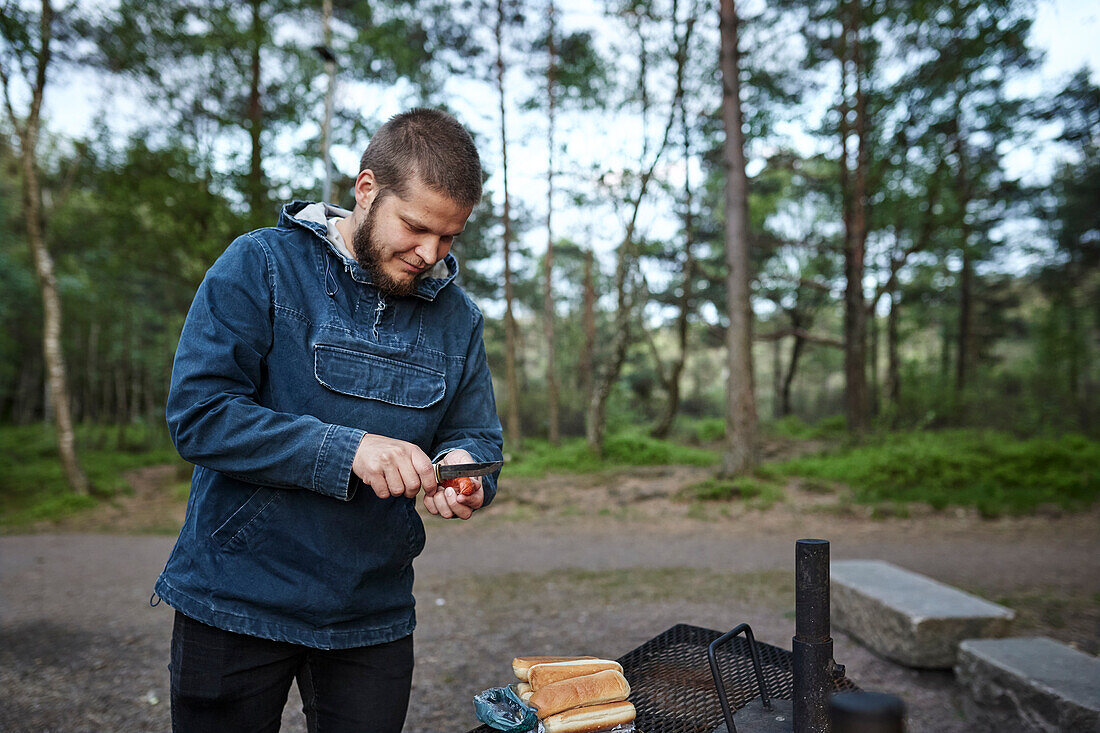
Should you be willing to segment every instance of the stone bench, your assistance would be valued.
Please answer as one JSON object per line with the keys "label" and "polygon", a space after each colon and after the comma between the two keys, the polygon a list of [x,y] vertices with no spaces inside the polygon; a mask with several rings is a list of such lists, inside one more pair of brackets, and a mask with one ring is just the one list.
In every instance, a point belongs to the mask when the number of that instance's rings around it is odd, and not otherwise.
{"label": "stone bench", "polygon": [[960,643],[955,671],[959,681],[968,693],[967,712],[995,731],[1079,731],[1083,733],[1100,731],[1100,659],[1044,637],[1023,638],[967,640]]}
{"label": "stone bench", "polygon": [[1011,610],[886,562],[869,560],[834,561],[831,565],[831,617],[833,624],[881,655],[906,666],[921,668],[951,668],[955,663],[958,644],[965,639],[999,637],[1007,634],[1015,614]]}

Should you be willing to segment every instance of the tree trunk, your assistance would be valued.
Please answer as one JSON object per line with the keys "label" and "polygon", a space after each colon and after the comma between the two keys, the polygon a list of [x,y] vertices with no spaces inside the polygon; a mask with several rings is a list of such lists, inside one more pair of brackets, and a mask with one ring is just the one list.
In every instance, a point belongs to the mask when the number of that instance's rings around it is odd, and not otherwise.
{"label": "tree trunk", "polygon": [[559,409],[559,386],[556,372],[555,325],[554,303],[552,282],[554,247],[552,223],[554,183],[555,103],[556,68],[555,21],[556,10],[553,0],[548,3],[548,49],[549,59],[547,69],[548,135],[548,164],[547,175],[548,189],[546,222],[547,232],[547,248],[545,258],[544,303],[544,325],[546,333],[547,353],[546,371],[547,397],[548,439],[551,445],[556,445],[560,442]]}
{"label": "tree trunk", "polygon": [[868,319],[867,323],[870,344],[868,358],[870,404],[870,414],[877,417],[880,412],[879,350],[879,323],[873,311],[867,314]]}
{"label": "tree trunk", "polygon": [[42,0],[40,19],[40,46],[36,59],[35,77],[31,86],[31,99],[27,117],[20,122],[11,106],[7,75],[3,77],[5,101],[10,120],[20,142],[20,160],[23,177],[21,189],[27,236],[43,301],[43,337],[42,346],[46,376],[47,392],[54,420],[60,461],[70,488],[78,495],[88,495],[90,485],[77,457],[66,366],[63,353],[61,332],[63,320],[60,296],[58,291],[53,259],[46,246],[42,205],[42,194],[38,177],[37,148],[41,107],[51,55],[50,45],[52,33],[53,10],[49,0]]}
{"label": "tree trunk", "polygon": [[748,182],[745,168],[743,122],[740,95],[738,31],[739,21],[734,0],[720,0],[720,64],[722,79],[722,116],[725,133],[723,160],[726,176],[726,214],[725,229],[729,326],[727,330],[728,370],[726,413],[726,441],[721,472],[727,476],[745,473],[753,469],[758,461],[757,420],[754,395],[752,349],[752,315],[750,299],[750,265],[748,231]]}
{"label": "tree trunk", "polygon": [[791,395],[793,382],[798,364],[805,347],[806,339],[796,332],[792,348],[790,360],[786,376],[783,382],[781,397],[781,407],[780,416],[784,417],[793,413]]}
{"label": "tree trunk", "polygon": [[40,393],[40,380],[43,370],[43,364],[36,359],[28,358],[22,363],[18,385],[18,389],[13,399],[12,414],[12,420],[17,425],[27,425],[34,421]]}
{"label": "tree trunk", "polygon": [[72,418],[66,368],[61,342],[62,312],[52,257],[46,248],[41,223],[41,197],[34,158],[36,140],[24,137],[22,149],[24,181],[23,198],[28,239],[35,264],[35,269],[43,300],[43,353],[47,377],[47,387],[53,412],[60,460],[68,483],[76,495],[88,495],[90,486],[76,454],[74,425]]}
{"label": "tree trunk", "polygon": [[[867,232],[866,209],[867,179],[866,123],[866,102],[862,87],[863,76],[859,18],[860,0],[852,0],[849,4],[843,31],[842,85],[841,94],[847,97],[849,56],[855,85],[855,105],[843,102],[841,126],[842,144],[841,155],[842,185],[847,191],[845,251],[845,309],[844,316],[845,350],[846,415],[850,431],[858,435],[866,431],[867,423],[866,336],[866,317],[863,287],[865,248]],[[850,174],[848,148],[850,133],[848,112],[855,110],[855,131],[857,139],[856,162],[854,183]]]}
{"label": "tree trunk", "polygon": [[[615,280],[617,304],[609,358],[602,368],[597,370],[585,420],[586,442],[590,450],[598,454],[602,451],[607,402],[622,368],[632,336],[631,319],[634,304],[629,293],[628,275],[635,259],[635,243],[634,238],[639,212],[658,163],[667,147],[676,117],[677,103],[683,92],[683,79],[684,65],[678,61],[676,87],[661,141],[652,159],[646,164],[649,149],[648,136],[645,129],[648,116],[649,98],[647,91],[647,56],[644,33],[639,35],[642,47],[639,81],[642,102],[643,148],[639,166],[643,169],[637,194],[632,203],[632,210],[623,239],[618,247]],[[686,36],[680,43],[685,44],[690,39]],[[677,15],[673,4],[673,16]]]}
{"label": "tree trunk", "polygon": [[[957,396],[961,397],[966,388],[974,359],[973,314],[973,283],[974,277],[971,246],[969,242],[970,234],[970,226],[967,216],[967,211],[970,199],[967,160],[965,144],[960,133],[956,138],[955,148],[958,159],[957,187],[960,198],[959,206],[960,226],[960,245],[962,262],[959,280],[959,313],[956,358],[956,381],[955,385]],[[961,402],[959,408],[965,410],[965,402]]]}
{"label": "tree trunk", "polygon": [[589,248],[585,253],[583,316],[584,347],[580,356],[578,367],[580,372],[582,393],[584,397],[586,406],[591,403],[593,390],[593,356],[596,346],[596,329],[595,306],[596,300],[594,252]]}
{"label": "tree trunk", "polygon": [[[655,438],[667,438],[679,409],[681,394],[681,379],[686,364],[690,314],[692,303],[692,289],[695,265],[693,247],[694,241],[693,196],[690,179],[690,127],[687,119],[686,98],[681,89],[678,98],[683,138],[682,143],[685,166],[684,175],[684,260],[681,291],[678,301],[678,311],[676,324],[678,341],[678,354],[670,369],[667,386],[667,399],[663,413],[652,433]],[[678,49],[678,63],[682,69],[686,64],[687,44],[691,31],[691,26],[685,31],[685,40]],[[695,18],[689,18],[687,22],[693,26]]]}
{"label": "tree trunk", "polygon": [[508,179],[508,160],[504,77],[503,42],[503,30],[505,12],[503,0],[498,0],[495,33],[497,48],[496,66],[499,103],[503,185],[503,257],[505,304],[505,368],[508,403],[506,422],[508,441],[514,450],[519,448],[522,439],[519,404],[520,393],[516,365],[517,335],[513,307],[514,298],[511,261],[512,238],[510,193]]}
{"label": "tree trunk", "polygon": [[90,325],[87,342],[84,387],[84,395],[83,399],[85,420],[94,423],[97,417],[96,410],[96,379],[98,372],[98,351],[100,327],[99,322],[94,322]]}
{"label": "tree trunk", "polygon": [[[335,61],[331,59],[331,51],[328,51],[328,56],[325,60],[324,65],[327,81],[325,100],[324,116],[322,126],[322,135],[323,183],[321,197],[322,202],[329,202],[332,195],[332,172],[330,151],[331,129],[335,93],[336,69]],[[326,50],[330,49],[331,39],[331,25],[333,10],[332,0],[322,0],[322,12],[323,46]]]}
{"label": "tree trunk", "polygon": [[269,224],[267,211],[269,203],[263,175],[262,160],[262,146],[263,112],[260,99],[261,91],[261,57],[262,33],[261,0],[252,0],[251,66],[248,105],[249,130],[251,145],[250,170],[247,184],[250,210],[250,220],[253,226],[257,227]]}
{"label": "tree trunk", "polygon": [[896,417],[900,403],[900,376],[899,335],[898,330],[900,315],[900,287],[895,283],[890,293],[890,309],[887,322],[887,343],[888,359],[887,392],[893,413]]}
{"label": "tree trunk", "polygon": [[773,359],[772,368],[773,390],[773,399],[772,414],[773,418],[778,419],[783,416],[782,409],[783,379],[782,356],[782,345],[783,339],[776,337],[773,342]]}

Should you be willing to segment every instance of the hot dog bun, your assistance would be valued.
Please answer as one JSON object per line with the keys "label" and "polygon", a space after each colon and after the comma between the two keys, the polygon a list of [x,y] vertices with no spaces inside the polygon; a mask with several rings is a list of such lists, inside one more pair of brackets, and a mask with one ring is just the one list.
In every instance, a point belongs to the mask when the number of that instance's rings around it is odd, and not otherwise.
{"label": "hot dog bun", "polygon": [[515,690],[517,695],[521,700],[526,701],[533,694],[533,690],[530,684],[526,682],[518,682],[515,686]]}
{"label": "hot dog bun", "polygon": [[543,720],[560,712],[581,706],[596,705],[626,700],[630,693],[630,686],[621,672],[614,670],[606,670],[592,674],[571,678],[550,684],[536,691],[527,702],[534,708],[539,719]]}
{"label": "hot dog bun", "polygon": [[536,691],[548,685],[562,680],[594,673],[610,669],[622,672],[624,668],[617,662],[612,660],[598,659],[584,659],[535,664],[529,670],[528,680],[532,689]]}
{"label": "hot dog bun", "polygon": [[522,681],[528,681],[528,673],[531,666],[542,663],[580,660],[589,659],[595,659],[595,657],[583,656],[527,656],[525,657],[517,657],[512,660],[512,666],[515,676]]}
{"label": "hot dog bun", "polygon": [[543,720],[546,733],[590,733],[633,721],[637,715],[633,703],[624,701],[576,708],[553,715]]}

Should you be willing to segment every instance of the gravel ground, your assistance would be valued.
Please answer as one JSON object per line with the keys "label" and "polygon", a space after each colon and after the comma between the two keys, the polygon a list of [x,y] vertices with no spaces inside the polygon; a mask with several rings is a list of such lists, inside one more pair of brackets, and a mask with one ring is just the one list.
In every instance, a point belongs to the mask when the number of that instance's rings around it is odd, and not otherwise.
{"label": "gravel ground", "polygon": [[[967,514],[883,520],[800,512],[792,505],[757,513],[723,512],[718,519],[699,520],[669,511],[659,523],[630,511],[586,518],[505,501],[469,523],[428,521],[428,547],[417,563],[418,620],[414,685],[407,732],[464,731],[476,726],[470,699],[479,690],[509,682],[511,657],[522,654],[590,654],[617,657],[678,622],[724,630],[747,621],[762,641],[789,648],[793,627],[793,543],[799,536],[830,538],[834,558],[872,557],[888,560],[1019,608],[1022,631],[1045,633],[1096,654],[1100,645],[1100,535],[1096,513],[985,522]],[[152,583],[167,557],[175,538],[143,535],[42,533],[0,537],[0,731],[168,731],[167,651],[173,611],[165,606],[148,607]],[[886,662],[837,632],[834,655],[860,687],[901,694],[909,706],[911,731],[970,731],[951,673],[914,672]],[[296,691],[292,691],[282,730],[305,731]]]}

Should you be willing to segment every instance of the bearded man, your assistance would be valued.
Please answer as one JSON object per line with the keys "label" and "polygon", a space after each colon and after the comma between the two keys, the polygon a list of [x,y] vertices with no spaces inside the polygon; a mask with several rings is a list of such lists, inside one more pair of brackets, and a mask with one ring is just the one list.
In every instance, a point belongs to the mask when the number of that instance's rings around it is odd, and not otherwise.
{"label": "bearded man", "polygon": [[438,485],[432,464],[495,461],[502,457],[502,436],[483,344],[481,313],[454,281],[459,267],[450,251],[481,195],[482,171],[470,134],[450,114],[418,108],[391,118],[372,138],[362,158],[352,212],[319,202],[286,204],[275,227],[252,231],[236,239],[206,274],[189,311],[175,357],[166,416],[180,456],[195,464],[184,526],[154,592],[176,610],[169,664],[174,731],[277,731],[291,682],[298,681],[309,730],[395,733],[403,727],[410,693],[415,625],[412,560],[422,551],[426,535],[414,503],[419,492],[429,514],[466,520],[495,496],[496,475],[475,479],[476,491],[468,496]]}

